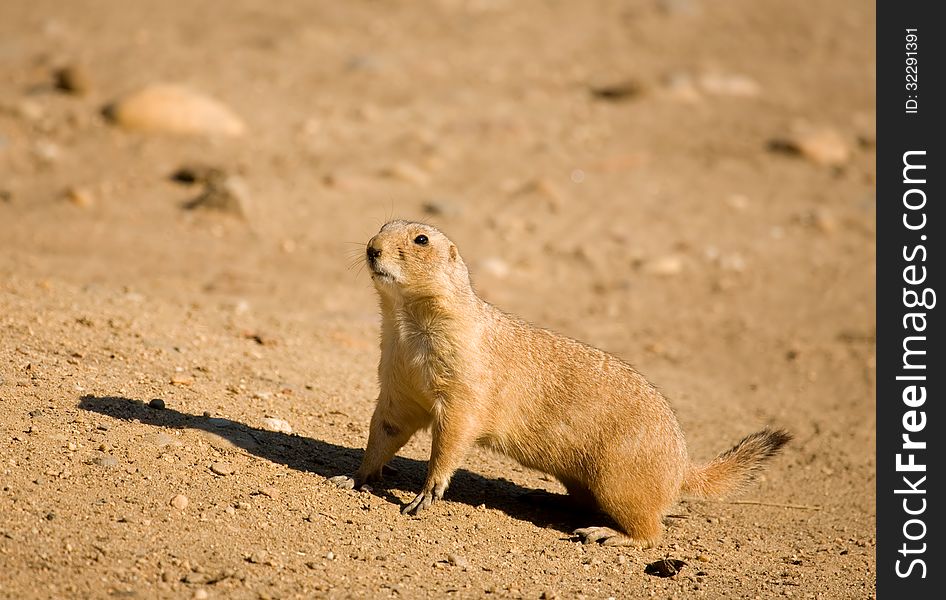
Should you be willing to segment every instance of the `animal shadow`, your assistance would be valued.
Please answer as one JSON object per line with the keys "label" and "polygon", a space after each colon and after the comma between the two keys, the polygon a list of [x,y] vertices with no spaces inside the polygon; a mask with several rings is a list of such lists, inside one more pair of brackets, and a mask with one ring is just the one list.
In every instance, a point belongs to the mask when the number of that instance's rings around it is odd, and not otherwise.
{"label": "animal shadow", "polygon": [[[354,472],[360,463],[363,450],[298,435],[260,429],[226,418],[190,414],[169,408],[156,409],[143,402],[125,397],[83,395],[77,405],[80,409],[127,421],[136,421],[144,425],[164,428],[201,430],[219,436],[252,455],[299,471],[312,473],[324,478]],[[564,498],[560,495],[524,488],[505,479],[490,479],[460,468],[453,478],[444,500],[463,503],[475,507],[480,505],[499,510],[514,518],[567,533],[583,523],[574,523],[575,512],[555,502],[534,502],[544,496]],[[396,456],[389,465],[395,475],[387,474],[383,483],[372,488],[374,493],[397,505],[402,502],[388,488],[415,493],[419,491],[425,478],[426,462]],[[428,510],[438,510],[436,505]]]}

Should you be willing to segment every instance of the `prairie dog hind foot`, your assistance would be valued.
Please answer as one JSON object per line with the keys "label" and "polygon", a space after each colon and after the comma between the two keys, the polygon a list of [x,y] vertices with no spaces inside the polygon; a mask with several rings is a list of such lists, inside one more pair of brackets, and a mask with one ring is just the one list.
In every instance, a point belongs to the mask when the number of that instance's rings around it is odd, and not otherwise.
{"label": "prairie dog hind foot", "polygon": [[352,489],[363,492],[372,492],[372,487],[366,483],[357,481],[355,475],[339,475],[329,478],[327,481],[332,484],[341,489]]}
{"label": "prairie dog hind foot", "polygon": [[633,547],[641,549],[646,549],[654,546],[654,542],[646,540],[638,540],[610,527],[598,526],[581,528],[573,530],[573,534],[581,538],[583,543],[587,544],[592,543],[599,543],[605,546],[628,547]]}

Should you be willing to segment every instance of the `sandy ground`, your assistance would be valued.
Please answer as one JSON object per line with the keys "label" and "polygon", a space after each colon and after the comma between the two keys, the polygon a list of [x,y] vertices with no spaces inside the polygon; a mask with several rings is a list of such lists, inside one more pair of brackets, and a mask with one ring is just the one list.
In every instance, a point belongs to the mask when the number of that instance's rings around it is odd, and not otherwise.
{"label": "sandy ground", "polygon": [[[874,16],[871,2],[653,0],[584,2],[482,0],[426,2],[3,0],[0,17],[0,598],[235,598],[386,597],[419,598],[769,598],[869,598],[874,587]],[[385,487],[367,495],[333,488],[324,479],[354,469],[360,458],[375,394],[379,325],[376,296],[359,261],[365,241],[391,216],[425,219],[442,227],[461,246],[481,296],[511,313],[614,352],[637,366],[671,398],[696,460],[707,460],[762,425],[786,426],[797,438],[752,487],[726,502],[684,500],[675,508],[662,544],[646,551],[583,545],[568,533],[595,517],[534,508],[517,497],[529,489],[562,490],[556,482],[482,450],[470,456],[442,502],[417,519],[398,514],[422,482],[430,437],[423,433],[403,450]],[[246,124],[239,138],[130,131],[103,118],[102,106],[153,82],[172,82],[220,100]],[[193,162],[214,166],[235,181],[243,215],[182,207],[203,189],[171,181],[169,174]],[[672,579],[645,575],[645,565],[667,556],[687,563]],[[75,81],[57,89],[56,70],[72,65]]]}

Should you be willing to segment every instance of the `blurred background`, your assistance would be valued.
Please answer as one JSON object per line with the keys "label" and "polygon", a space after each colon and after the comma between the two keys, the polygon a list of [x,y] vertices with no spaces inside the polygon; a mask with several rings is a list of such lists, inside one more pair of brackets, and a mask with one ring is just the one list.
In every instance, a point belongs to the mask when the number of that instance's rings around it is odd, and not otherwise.
{"label": "blurred background", "polygon": [[[454,587],[462,594],[605,596],[618,590],[723,597],[801,593],[808,597],[864,597],[873,584],[874,7],[866,2],[657,0],[566,2],[554,0],[443,0],[426,2],[5,0],[0,6],[0,414],[9,462],[0,499],[0,565],[15,575],[0,592],[24,592],[38,569],[49,569],[50,593],[300,594],[352,592],[437,596]],[[479,514],[475,499],[404,527],[438,543],[419,551],[397,536],[396,505],[377,496],[362,500],[316,484],[334,465],[275,460],[174,420],[162,423],[182,445],[161,445],[131,413],[93,414],[77,406],[82,395],[144,401],[157,396],[187,415],[213,414],[264,430],[292,426],[286,454],[302,451],[301,438],[332,441],[342,468],[357,464],[376,388],[378,318],[375,294],[360,263],[365,242],[391,217],[434,222],[457,242],[483,298],[523,318],[609,350],[635,364],[672,398],[696,459],[705,460],[765,423],[789,427],[799,441],[749,495],[809,509],[692,504],[695,516],[667,535],[688,562],[705,557],[687,579],[657,580],[605,553],[578,558],[561,533],[500,510]],[[558,485],[484,452],[467,465],[490,479],[455,481],[451,494],[502,496],[488,481],[503,476],[526,488]],[[357,537],[344,528],[356,528],[390,558],[422,551],[420,573],[412,561],[331,568],[327,553],[353,564],[375,551],[338,549]],[[309,549],[287,532],[327,506],[356,511],[307,521]],[[422,463],[411,464],[397,497],[404,500],[423,475]],[[489,527],[489,535],[451,529],[458,515]],[[193,565],[239,573],[208,585]],[[521,551],[510,559],[488,545],[502,535]],[[217,459],[238,465],[238,478],[206,470]],[[405,456],[426,459],[426,437],[405,448]],[[167,505],[177,491],[190,497],[189,514]],[[260,485],[283,489],[279,501],[258,493]],[[102,561],[92,544],[127,557]],[[272,564],[248,559],[264,545]],[[95,540],[93,529],[112,528],[107,540]],[[102,497],[120,508],[92,510]],[[39,517],[61,514],[55,529]],[[448,550],[472,565],[447,561]]]}

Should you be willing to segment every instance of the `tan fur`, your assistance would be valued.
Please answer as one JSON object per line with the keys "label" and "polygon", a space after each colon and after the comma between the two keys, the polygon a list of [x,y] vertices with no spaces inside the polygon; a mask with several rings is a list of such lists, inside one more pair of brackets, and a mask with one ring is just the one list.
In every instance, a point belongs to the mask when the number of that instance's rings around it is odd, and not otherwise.
{"label": "tan fur", "polygon": [[338,485],[357,488],[380,477],[382,468],[418,429],[431,427],[433,440],[427,477],[422,491],[403,511],[414,514],[440,499],[468,451],[477,443],[513,458],[524,465],[555,476],[576,499],[605,510],[623,531],[597,526],[578,531],[586,540],[614,544],[652,545],[661,535],[663,514],[682,492],[713,496],[734,487],[791,438],[786,432],[768,430],[754,434],[704,467],[690,465],[684,436],[670,407],[660,392],[627,363],[602,351],[507,315],[475,296],[466,267],[454,243],[430,225],[393,220],[368,242],[368,265],[380,298],[382,317],[381,359],[379,366],[380,391],[363,462],[354,477],[333,478]]}

